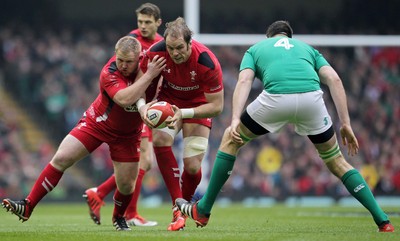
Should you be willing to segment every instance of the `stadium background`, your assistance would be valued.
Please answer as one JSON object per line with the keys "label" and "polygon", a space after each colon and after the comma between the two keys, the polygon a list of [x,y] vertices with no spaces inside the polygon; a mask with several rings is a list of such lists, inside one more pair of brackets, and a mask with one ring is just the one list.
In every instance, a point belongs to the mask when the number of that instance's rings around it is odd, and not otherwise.
{"label": "stadium background", "polygon": [[[102,0],[60,1],[40,0],[17,4],[13,1],[4,0],[0,13],[0,197],[20,198],[26,195],[41,170],[49,161],[62,137],[70,130],[98,92],[98,72],[112,53],[114,42],[137,26],[134,11],[143,1],[108,1]],[[336,69],[342,78],[347,91],[349,108],[353,126],[361,146],[359,155],[348,160],[359,169],[377,196],[400,197],[400,108],[400,42],[395,46],[380,46],[378,41],[375,46],[325,46],[318,48]],[[290,20],[296,34],[386,35],[400,35],[400,23],[397,18],[400,2],[389,0],[383,4],[373,0],[301,1],[291,0],[283,1],[248,0],[245,5],[242,1],[217,0],[201,0],[199,7],[200,26],[197,32],[217,34],[263,34],[270,23],[278,19]],[[278,135],[270,135],[260,138],[241,150],[233,175],[224,188],[221,199],[239,201],[260,200],[269,201],[287,201],[299,197],[329,197],[329,201],[344,201],[349,194],[337,179],[328,172],[307,139],[295,135],[290,126]],[[68,171],[54,191],[43,201],[81,201],[81,195],[86,188],[99,184],[112,173],[112,166],[107,154],[107,146],[103,147]],[[237,70],[243,53],[248,46],[210,45],[223,66],[226,99],[224,113],[215,119],[207,157],[204,161],[204,179],[199,190],[200,194],[206,185],[209,173],[223,130],[230,122],[231,97],[236,80]],[[144,203],[155,203],[170,200],[154,161],[154,167],[145,177],[142,195]],[[167,1],[152,1],[160,7],[164,23],[185,15],[184,1],[171,0]],[[338,123],[329,95],[326,91],[326,102],[334,119]],[[255,82],[252,98],[256,96],[261,86]],[[181,142],[178,137],[175,147],[178,154]]]}

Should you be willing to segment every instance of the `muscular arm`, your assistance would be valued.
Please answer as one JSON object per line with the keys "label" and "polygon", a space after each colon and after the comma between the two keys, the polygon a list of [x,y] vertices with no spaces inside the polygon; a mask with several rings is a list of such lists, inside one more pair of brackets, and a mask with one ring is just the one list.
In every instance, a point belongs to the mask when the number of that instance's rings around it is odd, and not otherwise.
{"label": "muscular arm", "polygon": [[160,73],[165,66],[165,58],[160,57],[159,59],[157,55],[152,61],[148,63],[148,67],[146,73],[143,73],[140,69],[135,81],[132,85],[118,91],[114,96],[112,100],[122,107],[126,107],[130,106],[136,102],[139,98],[143,96],[145,91],[155,77],[156,78]]}
{"label": "muscular arm", "polygon": [[209,94],[205,93],[205,96],[208,103],[202,105],[195,108],[194,109],[194,118],[205,118],[214,117],[218,115],[222,112],[224,103],[224,91],[222,90],[216,93],[211,93]]}
{"label": "muscular arm", "polygon": [[144,74],[140,71],[141,74],[139,74],[137,80],[131,85],[117,92],[114,96],[113,101],[119,105],[119,106],[124,107],[130,106],[136,102],[140,97],[142,97],[145,91],[150,84],[153,78],[152,78],[151,74]]}
{"label": "muscular arm", "polygon": [[328,85],[333,100],[340,120],[342,125],[346,124],[350,126],[350,119],[347,106],[347,100],[344,88],[341,79],[333,68],[329,66],[322,66],[319,71],[319,76],[322,83]]}
{"label": "muscular arm", "polygon": [[255,76],[254,71],[251,69],[243,69],[239,74],[238,81],[235,88],[233,95],[232,106],[232,121],[235,120],[239,120],[240,118],[241,113],[242,113],[250,92]]}
{"label": "muscular arm", "polygon": [[322,66],[319,71],[319,75],[322,83],[326,84],[329,88],[330,92],[336,108],[341,124],[340,132],[342,141],[343,144],[348,146],[348,154],[353,155],[357,154],[359,149],[359,145],[357,139],[354,134],[350,124],[350,119],[347,106],[347,101],[345,91],[341,79],[333,68],[329,66]]}

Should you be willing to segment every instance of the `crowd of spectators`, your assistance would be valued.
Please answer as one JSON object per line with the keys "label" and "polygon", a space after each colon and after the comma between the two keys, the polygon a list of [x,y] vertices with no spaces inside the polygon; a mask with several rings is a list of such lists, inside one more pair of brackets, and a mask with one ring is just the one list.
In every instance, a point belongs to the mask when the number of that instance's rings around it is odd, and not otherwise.
{"label": "crowd of spectators", "polygon": [[[38,149],[34,152],[25,150],[18,123],[14,123],[8,107],[0,104],[0,195],[22,197],[46,163],[54,150],[44,143],[51,142],[56,147],[61,139],[75,124],[98,93],[98,73],[104,64],[112,54],[115,41],[130,30],[118,30],[114,28],[98,29],[32,29],[24,25],[11,25],[0,28],[0,74],[4,77],[3,85],[17,103],[30,113],[32,119],[51,137],[48,141],[38,140]],[[319,49],[340,74],[346,89],[353,128],[359,140],[361,152],[355,157],[345,157],[360,170],[376,195],[400,195],[400,111],[400,47],[325,47]],[[290,196],[330,196],[337,198],[349,195],[338,179],[329,173],[309,140],[305,137],[297,136],[292,128],[288,126],[278,134],[269,134],[259,138],[241,150],[232,176],[224,187],[222,195],[239,200],[246,196],[267,196],[282,200]],[[229,46],[212,46],[211,48],[219,59],[224,72],[225,100],[224,112],[214,120],[207,158],[203,161],[208,162],[207,167],[211,169],[224,128],[230,124],[232,95],[238,73],[238,68],[243,54],[247,47]],[[76,168],[80,169],[77,175],[84,173],[88,178],[81,182],[68,182],[58,188],[65,188],[66,192],[79,192],[101,182],[112,173],[112,165],[106,151],[107,146],[103,146]],[[158,193],[165,196],[166,192],[154,161],[155,168],[145,177],[143,195]],[[325,91],[326,102],[335,124],[339,124],[329,93]],[[255,98],[261,83],[256,79],[251,97]]]}

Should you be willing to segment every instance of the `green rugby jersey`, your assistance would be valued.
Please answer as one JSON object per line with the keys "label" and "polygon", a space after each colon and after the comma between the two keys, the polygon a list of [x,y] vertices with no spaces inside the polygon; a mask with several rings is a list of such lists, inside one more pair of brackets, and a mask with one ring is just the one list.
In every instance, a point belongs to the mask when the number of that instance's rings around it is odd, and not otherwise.
{"label": "green rugby jersey", "polygon": [[247,68],[252,69],[255,73],[255,77],[259,79],[263,82],[264,88],[268,93],[275,94],[285,94],[309,92],[321,89],[318,75],[318,71],[321,67],[329,64],[323,56],[315,49],[309,45],[299,40],[285,37],[268,38],[257,43],[249,48],[244,55],[240,67],[240,71]]}

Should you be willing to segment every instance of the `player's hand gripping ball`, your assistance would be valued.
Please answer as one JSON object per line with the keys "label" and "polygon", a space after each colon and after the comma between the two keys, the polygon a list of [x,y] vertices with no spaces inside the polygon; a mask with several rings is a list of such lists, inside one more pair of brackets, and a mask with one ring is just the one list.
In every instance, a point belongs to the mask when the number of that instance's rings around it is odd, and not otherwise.
{"label": "player's hand gripping ball", "polygon": [[147,111],[147,116],[149,120],[153,123],[155,128],[160,129],[166,127],[167,124],[165,122],[168,117],[172,117],[174,116],[174,112],[172,106],[167,102],[163,101],[159,101],[150,106]]}

